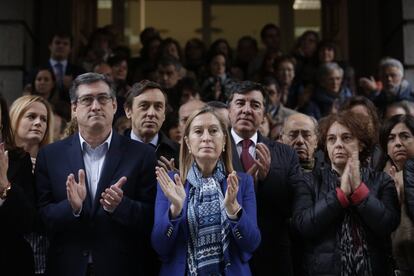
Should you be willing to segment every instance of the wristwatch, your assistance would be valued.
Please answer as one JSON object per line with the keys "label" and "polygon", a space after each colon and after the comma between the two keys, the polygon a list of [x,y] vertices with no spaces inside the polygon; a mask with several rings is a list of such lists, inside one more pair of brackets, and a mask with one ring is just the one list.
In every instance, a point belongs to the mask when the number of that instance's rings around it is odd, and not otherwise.
{"label": "wristwatch", "polygon": [[7,198],[8,193],[11,188],[11,187],[10,183],[1,193],[0,195],[0,199],[4,199],[3,200]]}

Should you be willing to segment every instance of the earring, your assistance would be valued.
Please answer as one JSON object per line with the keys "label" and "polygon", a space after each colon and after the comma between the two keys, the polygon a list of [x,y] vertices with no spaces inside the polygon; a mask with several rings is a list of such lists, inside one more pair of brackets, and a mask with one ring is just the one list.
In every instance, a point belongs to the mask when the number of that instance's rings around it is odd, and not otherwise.
{"label": "earring", "polygon": [[223,150],[221,151],[225,152],[225,145],[223,145]]}
{"label": "earring", "polygon": [[188,147],[188,151],[190,155],[192,153],[190,147]]}

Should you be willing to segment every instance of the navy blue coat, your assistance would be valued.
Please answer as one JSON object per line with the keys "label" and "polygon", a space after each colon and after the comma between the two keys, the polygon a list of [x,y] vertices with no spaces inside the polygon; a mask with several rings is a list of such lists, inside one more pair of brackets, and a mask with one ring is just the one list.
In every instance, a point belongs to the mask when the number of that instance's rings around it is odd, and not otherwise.
{"label": "navy blue coat", "polygon": [[[152,243],[154,248],[158,253],[161,258],[163,264],[161,270],[160,275],[186,275],[187,267],[187,245],[189,238],[189,232],[187,220],[187,212],[188,196],[185,200],[182,213],[179,217],[173,220],[169,219],[169,211],[170,203],[163,193],[159,185],[157,191],[154,225],[152,236]],[[261,238],[256,219],[256,203],[252,177],[243,173],[237,173],[239,180],[239,190],[237,195],[237,199],[243,210],[239,221],[230,221],[231,225],[230,252],[230,261],[231,265],[226,270],[225,275],[234,275],[236,276],[251,275],[248,262],[251,257],[254,250],[258,247]],[[221,185],[223,194],[224,195],[227,188],[226,178]],[[185,186],[186,194],[189,195],[189,183],[186,181]]]}
{"label": "navy blue coat", "polygon": [[[156,160],[154,152],[149,146],[136,142],[119,135],[113,131],[112,140],[107,154],[98,185],[94,202],[90,200],[89,191],[83,205],[80,217],[74,216],[66,195],[66,179],[69,174],[74,173],[77,182],[78,169],[84,169],[84,165],[79,137],[78,133],[65,139],[42,148],[38,154],[35,175],[36,175],[38,198],[41,216],[46,225],[50,240],[49,260],[47,268],[50,275],[85,275],[90,254],[92,254],[94,267],[96,275],[138,275],[142,272],[146,254],[139,249],[144,239],[149,240],[150,231],[152,224],[153,201],[155,196],[155,169]],[[100,196],[104,189],[117,182],[123,176],[127,176],[127,181],[123,187],[124,196],[120,204],[112,214],[105,212],[99,202]]]}

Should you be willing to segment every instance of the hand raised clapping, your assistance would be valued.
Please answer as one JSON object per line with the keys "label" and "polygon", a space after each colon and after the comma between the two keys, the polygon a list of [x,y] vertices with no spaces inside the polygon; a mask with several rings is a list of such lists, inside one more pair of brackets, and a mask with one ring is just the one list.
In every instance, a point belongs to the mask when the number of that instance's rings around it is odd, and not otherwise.
{"label": "hand raised clapping", "polygon": [[349,155],[346,165],[341,178],[341,183],[340,187],[344,193],[348,196],[358,188],[361,183],[360,168],[359,154],[358,150],[351,150],[353,151],[348,151],[348,155]]}
{"label": "hand raised clapping", "polygon": [[236,213],[240,208],[240,206],[237,200],[237,195],[239,187],[238,179],[235,171],[232,172],[232,173],[228,175],[227,182],[227,189],[225,195],[224,201],[224,205],[228,214],[233,215],[237,214]]}
{"label": "hand raised clapping", "polygon": [[174,177],[175,183],[170,178],[167,173],[165,169],[161,167],[156,167],[156,174],[157,180],[164,194],[168,199],[171,203],[170,210],[172,218],[176,218],[181,213],[184,203],[186,195],[185,191],[184,186],[179,175],[175,173]]}
{"label": "hand raised clapping", "polygon": [[0,192],[1,192],[8,188],[10,184],[7,177],[7,173],[9,165],[8,151],[5,150],[5,145],[4,143],[0,143]]}
{"label": "hand raised clapping", "polygon": [[86,197],[87,192],[85,184],[85,173],[82,169],[78,171],[78,182],[75,181],[75,178],[73,174],[69,174],[67,178],[66,185],[67,194],[67,198],[71,206],[74,213],[78,215],[81,210],[82,204]]}
{"label": "hand raised clapping", "polygon": [[122,186],[126,183],[127,179],[124,175],[116,183],[105,189],[105,190],[101,195],[100,204],[103,206],[104,210],[111,213],[115,211],[115,210],[121,202],[123,197],[123,193]]}

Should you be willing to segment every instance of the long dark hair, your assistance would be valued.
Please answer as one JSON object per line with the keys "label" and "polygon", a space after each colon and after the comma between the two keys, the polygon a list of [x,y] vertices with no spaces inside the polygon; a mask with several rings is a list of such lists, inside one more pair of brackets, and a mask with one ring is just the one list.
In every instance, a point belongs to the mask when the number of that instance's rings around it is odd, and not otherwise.
{"label": "long dark hair", "polygon": [[5,145],[5,148],[8,150],[12,149],[16,149],[16,146],[11,126],[8,106],[6,101],[2,94],[0,92],[0,98],[1,118],[1,138]]}

